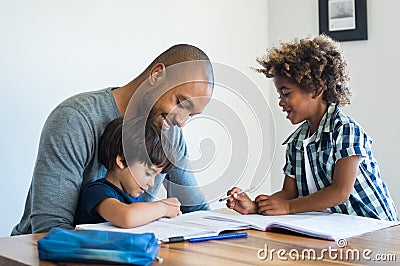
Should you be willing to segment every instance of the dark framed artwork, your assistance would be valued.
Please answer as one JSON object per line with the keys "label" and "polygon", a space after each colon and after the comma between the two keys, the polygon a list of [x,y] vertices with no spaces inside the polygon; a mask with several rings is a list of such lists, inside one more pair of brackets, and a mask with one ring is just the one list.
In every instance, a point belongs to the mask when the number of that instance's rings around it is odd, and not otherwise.
{"label": "dark framed artwork", "polygon": [[338,41],[368,40],[367,23],[367,7],[366,0],[319,0],[319,30],[320,34],[324,33]]}

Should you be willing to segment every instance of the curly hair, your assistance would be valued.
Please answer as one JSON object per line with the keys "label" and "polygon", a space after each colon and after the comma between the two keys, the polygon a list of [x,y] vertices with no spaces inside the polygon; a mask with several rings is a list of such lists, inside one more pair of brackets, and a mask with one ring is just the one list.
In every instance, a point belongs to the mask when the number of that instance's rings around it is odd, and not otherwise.
{"label": "curly hair", "polygon": [[328,104],[335,103],[340,106],[350,104],[351,93],[348,87],[348,82],[350,78],[348,70],[347,63],[344,59],[343,52],[340,48],[339,43],[326,35],[322,34],[312,39],[309,37],[301,39],[295,38],[293,42],[281,42],[281,47],[273,47],[267,50],[267,54],[260,58],[257,58],[257,62],[264,68],[254,70],[261,73],[264,73],[267,78],[272,78],[277,76],[281,76],[289,78],[295,81],[304,91],[313,93],[316,95],[323,91],[323,98]]}

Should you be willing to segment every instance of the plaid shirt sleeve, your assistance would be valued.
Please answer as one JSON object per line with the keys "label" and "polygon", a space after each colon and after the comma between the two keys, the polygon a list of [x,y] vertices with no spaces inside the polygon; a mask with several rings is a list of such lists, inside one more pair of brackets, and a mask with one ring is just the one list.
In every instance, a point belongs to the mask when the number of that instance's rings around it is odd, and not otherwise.
{"label": "plaid shirt sleeve", "polygon": [[286,153],[285,158],[286,159],[285,164],[283,168],[283,173],[286,175],[294,177],[295,175],[295,169],[292,162],[292,157],[291,146],[293,145],[289,144],[288,144],[286,149]]}
{"label": "plaid shirt sleeve", "polygon": [[368,138],[363,129],[356,124],[352,123],[347,123],[340,126],[335,132],[336,148],[334,156],[335,158],[335,162],[340,159],[346,157],[356,155],[363,157],[368,157],[372,143],[372,140]]}

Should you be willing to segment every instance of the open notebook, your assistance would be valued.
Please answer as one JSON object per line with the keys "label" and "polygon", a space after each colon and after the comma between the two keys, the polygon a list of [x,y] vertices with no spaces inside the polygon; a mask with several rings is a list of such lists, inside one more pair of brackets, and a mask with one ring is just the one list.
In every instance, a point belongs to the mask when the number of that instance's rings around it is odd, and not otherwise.
{"label": "open notebook", "polygon": [[171,219],[163,218],[140,227],[128,229],[124,229],[116,227],[109,223],[93,224],[85,224],[77,225],[75,229],[82,230],[88,229],[99,230],[118,231],[136,233],[153,232],[160,241],[172,237],[182,236],[186,238],[218,235],[220,232],[228,230],[254,229],[264,231],[271,230],[275,228],[287,230],[313,237],[330,240],[335,240],[353,237],[369,232],[389,227],[400,224],[400,222],[393,222],[363,217],[335,213],[313,212],[289,215],[273,216],[264,216],[256,214],[249,215],[225,214],[212,211],[199,211],[181,215]]}

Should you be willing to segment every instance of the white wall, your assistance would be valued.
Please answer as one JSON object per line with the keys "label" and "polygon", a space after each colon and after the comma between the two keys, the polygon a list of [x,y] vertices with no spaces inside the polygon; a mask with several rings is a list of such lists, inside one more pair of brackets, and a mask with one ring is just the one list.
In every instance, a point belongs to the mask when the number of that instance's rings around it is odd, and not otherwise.
{"label": "white wall", "polygon": [[[26,0],[18,0],[12,1],[0,0],[0,88],[1,92],[0,105],[3,120],[0,138],[2,178],[0,208],[2,219],[0,226],[0,236],[9,235],[11,228],[20,220],[36,156],[40,132],[46,118],[52,109],[65,98],[77,93],[106,87],[123,85],[135,77],[162,51],[176,43],[191,43],[205,50],[212,60],[231,65],[250,77],[261,87],[267,87],[267,80],[250,70],[249,66],[255,66],[255,57],[263,52],[268,43],[267,20],[267,3],[263,0],[249,2],[228,0],[218,1],[209,0],[197,1],[173,0],[168,1],[90,0],[61,0],[57,1],[43,0],[32,1]],[[271,187],[266,183],[264,191]]]}
{"label": "white wall", "polygon": [[[399,157],[400,144],[398,140],[400,125],[397,113],[398,100],[400,96],[400,90],[397,80],[399,68],[400,56],[398,52],[398,45],[400,41],[400,37],[397,33],[400,22],[398,11],[400,7],[400,1],[386,0],[377,1],[367,0],[368,20],[368,40],[362,41],[343,42],[342,46],[349,64],[351,79],[350,87],[353,91],[352,104],[342,109],[349,115],[359,122],[374,140],[373,147],[373,152],[379,163],[383,179],[387,184],[397,207],[400,208],[400,201],[399,172],[397,168]],[[288,41],[297,36],[302,37],[309,35],[313,36],[318,34],[318,0],[269,0],[269,17],[268,21],[269,45],[278,44],[279,40]],[[281,143],[290,133],[294,128],[284,117],[275,100],[275,104],[271,102],[271,107],[274,111],[277,131],[277,143]],[[284,147],[280,146],[277,150],[271,173],[272,185],[272,190],[280,189],[282,182],[281,169],[284,163]],[[275,89],[270,81],[271,98],[276,99]]]}

